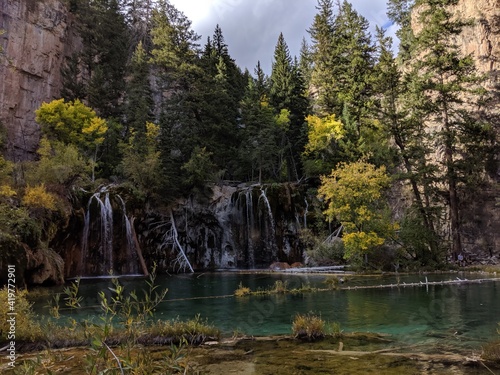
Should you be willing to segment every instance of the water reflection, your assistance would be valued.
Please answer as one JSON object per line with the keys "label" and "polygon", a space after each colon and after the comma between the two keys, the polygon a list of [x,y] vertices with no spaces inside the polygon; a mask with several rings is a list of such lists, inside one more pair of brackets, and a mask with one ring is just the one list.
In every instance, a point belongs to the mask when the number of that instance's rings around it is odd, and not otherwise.
{"label": "water reflection", "polygon": [[[167,300],[159,305],[155,315],[160,319],[191,318],[199,314],[228,334],[238,331],[253,335],[290,334],[293,316],[297,313],[314,312],[321,315],[324,320],[339,322],[343,331],[388,333],[400,344],[422,344],[441,348],[476,348],[496,335],[497,324],[500,320],[500,283],[495,281],[478,284],[452,285],[432,285],[420,287],[404,287],[403,283],[425,281],[425,275],[400,275],[400,287],[376,289],[353,289],[291,295],[254,296],[237,298],[231,296],[240,283],[254,290],[269,288],[278,280],[286,281],[290,289],[308,284],[314,287],[325,287],[326,275],[296,275],[241,273],[231,272],[181,275],[158,278],[162,287],[168,287]],[[74,316],[80,319],[90,317],[98,311],[96,292],[110,287],[110,280],[81,280],[81,291],[87,304]],[[396,283],[396,276],[357,277],[352,275],[346,284],[352,287],[367,285],[384,285]],[[427,275],[429,281],[451,280],[457,277],[470,279],[484,277],[480,275]],[[145,286],[137,279],[120,279],[128,290],[141,289]],[[37,300],[34,307],[39,314],[47,314],[46,296]]]}

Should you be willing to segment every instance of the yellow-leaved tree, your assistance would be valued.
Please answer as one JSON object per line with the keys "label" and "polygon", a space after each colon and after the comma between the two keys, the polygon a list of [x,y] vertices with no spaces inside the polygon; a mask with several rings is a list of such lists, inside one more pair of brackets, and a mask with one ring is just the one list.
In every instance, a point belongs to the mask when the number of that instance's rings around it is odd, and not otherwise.
{"label": "yellow-leaved tree", "polygon": [[335,155],[338,154],[338,142],[344,137],[346,132],[343,124],[332,114],[324,117],[320,117],[313,115],[309,115],[306,119],[308,126],[308,142],[305,146],[303,154],[303,163],[307,174],[312,175],[318,175],[326,173],[336,164]]}
{"label": "yellow-leaved tree", "polygon": [[77,147],[83,155],[89,158],[92,168],[92,180],[94,180],[94,175],[98,154],[99,147],[104,141],[108,127],[105,120],[97,116],[95,111],[77,99],[73,101],[65,102],[64,99],[58,99],[48,103],[42,103],[39,109],[35,111],[36,117],[36,121],[41,125],[42,131],[47,138],[51,141],[61,142],[66,145],[73,145]]}
{"label": "yellow-leaved tree", "polygon": [[386,173],[385,167],[378,168],[371,164],[363,161],[349,163],[342,163],[328,176],[321,177],[322,184],[319,190],[319,197],[325,201],[327,208],[324,213],[331,220],[336,220],[342,224],[344,228],[343,241],[345,249],[345,258],[353,261],[360,260],[372,250],[384,244],[385,240],[392,236],[398,225],[392,223],[388,213],[386,201],[383,197],[383,191],[390,185],[390,178]]}
{"label": "yellow-leaved tree", "polygon": [[47,191],[44,184],[40,184],[34,187],[29,186],[26,188],[25,193],[22,200],[23,205],[32,208],[39,209],[56,210],[56,197],[51,193]]}

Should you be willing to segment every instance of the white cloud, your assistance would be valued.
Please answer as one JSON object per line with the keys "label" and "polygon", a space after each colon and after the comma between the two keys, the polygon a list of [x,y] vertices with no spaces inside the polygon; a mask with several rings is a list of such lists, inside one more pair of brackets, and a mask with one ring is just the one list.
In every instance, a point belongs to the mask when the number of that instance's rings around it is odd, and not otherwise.
{"label": "white cloud", "polygon": [[[212,35],[216,25],[220,25],[231,55],[242,69],[247,68],[252,72],[259,59],[265,72],[269,75],[275,46],[280,32],[282,31],[292,56],[299,54],[302,37],[309,37],[307,30],[312,24],[316,10],[317,0],[170,0],[172,4],[182,11],[192,22],[193,29],[202,36],[201,43],[205,43],[207,37]],[[386,0],[352,0],[352,4],[356,10],[370,21],[372,34],[374,34],[375,25],[381,26],[387,23],[386,8]],[[391,27],[388,35],[393,35],[395,29]]]}

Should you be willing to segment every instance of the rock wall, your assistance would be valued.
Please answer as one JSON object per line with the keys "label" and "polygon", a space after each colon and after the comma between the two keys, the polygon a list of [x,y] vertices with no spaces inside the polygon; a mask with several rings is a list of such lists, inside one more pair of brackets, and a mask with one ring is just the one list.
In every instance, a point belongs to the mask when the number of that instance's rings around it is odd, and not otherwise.
{"label": "rock wall", "polygon": [[244,269],[267,268],[275,261],[291,263],[303,261],[304,244],[300,240],[300,232],[306,225],[307,208],[305,186],[293,184],[274,184],[270,185],[234,186],[226,185],[213,187],[213,195],[204,200],[192,199],[178,202],[172,209],[172,214],[150,214],[137,221],[137,234],[143,250],[144,257],[149,265],[156,261],[161,271],[177,271],[179,267],[179,250],[173,245],[175,241],[172,237],[172,224],[175,225],[177,238],[193,268],[199,270],[222,269]]}
{"label": "rock wall", "polygon": [[306,186],[294,184],[274,184],[270,185],[234,186],[226,185],[213,187],[213,193],[210,197],[181,200],[162,212],[145,210],[124,190],[112,185],[101,188],[97,193],[85,198],[81,210],[77,210],[67,230],[72,234],[61,233],[61,238],[51,245],[60,250],[64,263],[64,277],[107,275],[111,268],[115,274],[141,274],[140,258],[144,259],[149,269],[156,263],[160,272],[174,272],[188,270],[181,256],[180,245],[190,264],[195,270],[267,268],[275,261],[291,263],[302,262],[304,246],[300,238],[300,231],[307,226],[308,204],[306,200]]}
{"label": "rock wall", "polygon": [[489,75],[489,80],[488,84],[490,89],[494,88],[498,89],[500,82],[499,72],[500,68],[500,0],[464,0],[459,2],[455,9],[455,13],[465,19],[470,19],[474,20],[474,25],[465,28],[457,42],[461,45],[462,51],[466,54],[472,54],[475,58],[478,71]]}
{"label": "rock wall", "polygon": [[[454,16],[464,20],[472,20],[473,24],[464,28],[462,32],[455,41],[465,55],[472,55],[475,61],[475,65],[478,73],[485,74],[487,78],[483,85],[491,93],[491,101],[481,114],[488,122],[492,123],[496,132],[496,138],[491,141],[496,143],[500,135],[500,72],[500,0],[460,0],[453,10]],[[498,197],[500,193],[500,160],[499,155],[493,155],[482,187],[476,191],[467,193],[462,199],[461,213],[462,219],[461,229],[462,243],[466,257],[474,262],[486,264],[491,263],[498,263],[500,259],[500,236],[497,229],[500,225],[500,212],[498,208]],[[415,33],[419,33],[423,26],[419,21],[419,7],[412,14],[412,28]],[[442,158],[441,150],[436,150],[436,158]],[[450,228],[443,228],[443,232],[448,232]]]}
{"label": "rock wall", "polygon": [[74,30],[72,16],[62,0],[1,0],[0,28],[6,31],[0,38],[1,45],[5,54],[0,60],[0,119],[7,132],[7,156],[10,160],[19,161],[34,158],[40,136],[39,126],[34,121],[34,111],[45,101],[49,101],[59,96],[61,85],[60,70],[65,58],[81,47],[80,41]]}

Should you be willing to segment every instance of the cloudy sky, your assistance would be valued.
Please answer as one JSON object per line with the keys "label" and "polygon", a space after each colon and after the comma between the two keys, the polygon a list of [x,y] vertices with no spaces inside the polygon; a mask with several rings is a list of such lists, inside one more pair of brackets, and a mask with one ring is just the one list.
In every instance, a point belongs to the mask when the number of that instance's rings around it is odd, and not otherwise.
{"label": "cloudy sky", "polygon": [[[208,36],[212,36],[216,25],[220,25],[231,56],[242,69],[248,68],[252,74],[259,59],[266,74],[270,74],[273,55],[279,33],[282,31],[292,56],[299,56],[301,41],[304,36],[309,41],[309,35],[307,30],[312,24],[314,16],[317,12],[317,0],[169,0],[172,4],[192,21],[192,29],[202,37],[199,44],[204,45]],[[386,0],[350,0],[357,11],[370,21],[372,34],[374,34],[375,25],[384,26],[389,25],[386,13]],[[390,27],[388,32],[392,35],[394,31]]]}

